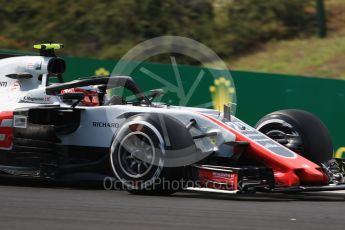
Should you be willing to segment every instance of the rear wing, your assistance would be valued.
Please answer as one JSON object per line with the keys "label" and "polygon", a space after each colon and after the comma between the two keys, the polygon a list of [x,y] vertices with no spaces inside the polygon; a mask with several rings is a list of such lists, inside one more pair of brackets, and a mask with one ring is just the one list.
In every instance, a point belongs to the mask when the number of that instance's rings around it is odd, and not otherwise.
{"label": "rear wing", "polygon": [[[64,46],[63,44],[57,43],[48,43],[44,44],[37,44],[33,46],[33,48],[39,50],[40,54],[40,56],[52,57],[56,57],[54,50],[63,48]],[[0,59],[9,58],[9,57],[26,56],[37,56],[37,53],[35,53],[28,51],[22,51],[8,50],[4,49],[6,50],[0,50]]]}

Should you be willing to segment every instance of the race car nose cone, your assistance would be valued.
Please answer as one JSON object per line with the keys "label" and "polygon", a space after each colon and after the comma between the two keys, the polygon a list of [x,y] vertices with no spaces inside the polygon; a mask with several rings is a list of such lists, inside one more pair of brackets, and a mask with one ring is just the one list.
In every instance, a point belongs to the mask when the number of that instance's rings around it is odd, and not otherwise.
{"label": "race car nose cone", "polygon": [[328,184],[328,177],[325,175],[320,167],[316,168],[307,167],[303,168],[297,169],[296,168],[295,173],[299,178],[302,185],[323,185]]}

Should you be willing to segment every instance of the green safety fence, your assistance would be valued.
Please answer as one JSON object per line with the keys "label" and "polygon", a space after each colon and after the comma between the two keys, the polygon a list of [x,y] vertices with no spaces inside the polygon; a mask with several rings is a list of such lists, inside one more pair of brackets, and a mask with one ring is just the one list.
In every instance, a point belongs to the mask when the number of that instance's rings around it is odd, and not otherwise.
{"label": "green safety fence", "polygon": [[[336,157],[345,157],[345,138],[343,134],[345,127],[345,81],[341,80],[262,73],[238,71],[230,71],[235,84],[235,88],[227,78],[228,71],[209,68],[204,68],[180,65],[176,66],[165,64],[139,63],[131,63],[119,72],[113,70],[117,63],[116,61],[84,58],[65,57],[67,68],[64,78],[69,81],[73,79],[97,75],[118,74],[130,74],[144,91],[156,88],[164,88],[167,92],[161,100],[170,104],[219,108],[221,104],[236,102],[234,97],[236,88],[237,105],[236,116],[250,124],[254,125],[263,116],[271,112],[282,109],[303,109],[318,115],[329,129],[334,143]],[[176,78],[176,68],[182,80],[178,82]]]}

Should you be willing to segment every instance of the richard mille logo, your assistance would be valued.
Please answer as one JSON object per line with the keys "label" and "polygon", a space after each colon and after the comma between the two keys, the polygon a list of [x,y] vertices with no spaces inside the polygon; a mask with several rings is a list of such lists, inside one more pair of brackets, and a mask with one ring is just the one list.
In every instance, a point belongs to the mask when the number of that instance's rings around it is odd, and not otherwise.
{"label": "richard mille logo", "polygon": [[92,122],[93,127],[106,128],[118,128],[119,126],[119,124],[117,123],[101,122]]}

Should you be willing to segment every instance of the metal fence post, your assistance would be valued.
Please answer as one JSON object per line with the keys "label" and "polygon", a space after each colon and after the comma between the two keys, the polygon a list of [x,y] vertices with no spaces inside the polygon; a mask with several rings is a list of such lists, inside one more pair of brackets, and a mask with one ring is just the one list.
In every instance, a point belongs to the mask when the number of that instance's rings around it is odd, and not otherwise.
{"label": "metal fence post", "polygon": [[327,31],[326,20],[325,11],[324,0],[316,0],[317,8],[317,19],[318,23],[319,37],[322,38],[326,37]]}

